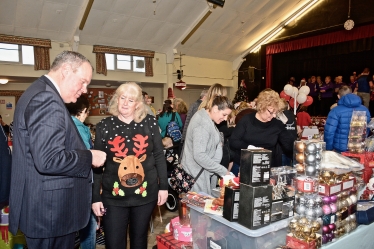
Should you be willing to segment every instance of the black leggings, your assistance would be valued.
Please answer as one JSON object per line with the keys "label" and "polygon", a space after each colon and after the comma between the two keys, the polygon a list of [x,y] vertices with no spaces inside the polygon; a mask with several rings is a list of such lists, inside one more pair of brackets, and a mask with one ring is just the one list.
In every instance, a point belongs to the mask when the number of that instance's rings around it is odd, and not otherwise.
{"label": "black leggings", "polygon": [[157,201],[152,202],[144,205],[131,207],[105,206],[107,208],[106,213],[103,217],[103,225],[105,237],[105,241],[106,249],[127,249],[127,229],[129,224],[130,245],[130,249],[147,249],[148,229],[149,224],[151,216]]}

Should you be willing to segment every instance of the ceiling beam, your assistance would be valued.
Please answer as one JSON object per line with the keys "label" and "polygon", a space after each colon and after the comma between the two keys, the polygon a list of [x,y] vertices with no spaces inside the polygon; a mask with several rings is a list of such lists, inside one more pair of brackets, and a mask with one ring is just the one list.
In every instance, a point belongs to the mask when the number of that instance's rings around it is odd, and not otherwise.
{"label": "ceiling beam", "polygon": [[182,41],[181,44],[184,45],[188,40],[196,31],[205,21],[210,15],[213,12],[210,10],[208,10],[204,16],[202,18],[189,33]]}
{"label": "ceiling beam", "polygon": [[83,16],[79,26],[79,30],[83,30],[84,27],[86,22],[91,9],[93,4],[94,0],[89,0],[87,5]]}

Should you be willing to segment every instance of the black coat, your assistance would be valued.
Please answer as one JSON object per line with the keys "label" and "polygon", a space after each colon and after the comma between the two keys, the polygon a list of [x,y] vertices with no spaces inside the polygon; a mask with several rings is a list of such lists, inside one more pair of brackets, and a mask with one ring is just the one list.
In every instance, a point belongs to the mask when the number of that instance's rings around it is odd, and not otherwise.
{"label": "black coat", "polygon": [[8,140],[4,130],[3,129],[1,125],[0,128],[0,209],[1,209],[8,204],[9,198],[10,185],[11,167],[12,158],[11,155],[11,151],[8,145]]}

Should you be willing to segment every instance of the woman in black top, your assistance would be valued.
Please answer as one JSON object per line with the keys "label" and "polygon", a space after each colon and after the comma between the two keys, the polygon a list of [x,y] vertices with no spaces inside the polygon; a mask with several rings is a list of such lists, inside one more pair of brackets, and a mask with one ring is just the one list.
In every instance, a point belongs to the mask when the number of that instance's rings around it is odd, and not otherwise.
{"label": "woman in black top", "polygon": [[129,225],[130,249],[147,249],[148,225],[155,205],[163,205],[168,195],[168,187],[166,167],[160,133],[155,117],[147,114],[142,97],[142,89],[134,82],[123,84],[117,89],[109,104],[109,111],[114,115],[104,119],[97,124],[94,148],[106,152],[107,158],[105,165],[94,172],[93,200],[92,209],[97,216],[103,216],[103,223],[105,234],[106,249],[127,249],[127,229]]}
{"label": "woman in black top", "polygon": [[236,176],[238,172],[240,163],[241,149],[245,149],[250,145],[267,149],[272,151],[272,158],[271,167],[278,166],[281,164],[281,155],[277,154],[275,149],[278,142],[281,145],[284,152],[292,151],[294,138],[288,135],[288,133],[283,123],[275,118],[284,105],[279,96],[276,92],[270,89],[261,91],[258,97],[256,106],[257,112],[246,115],[237,123],[230,138],[230,147],[234,152],[234,164],[232,171]]}

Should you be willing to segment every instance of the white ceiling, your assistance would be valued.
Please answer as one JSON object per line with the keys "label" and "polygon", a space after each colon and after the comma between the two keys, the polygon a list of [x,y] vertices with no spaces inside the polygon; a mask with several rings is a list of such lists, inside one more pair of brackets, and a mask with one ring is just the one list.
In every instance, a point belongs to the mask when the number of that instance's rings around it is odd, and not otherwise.
{"label": "white ceiling", "polygon": [[83,30],[78,29],[88,0],[0,0],[0,34],[50,39],[59,42],[67,42],[72,41],[74,35],[79,35],[81,44],[90,45],[104,45],[139,49],[152,50],[161,53],[170,53],[175,48],[180,52],[190,56],[233,61],[244,56],[249,47],[254,44],[257,40],[288,17],[292,13],[305,4],[308,0],[227,0],[223,8],[217,7],[208,18],[184,45],[180,43],[211,7],[205,0],[95,0]]}

